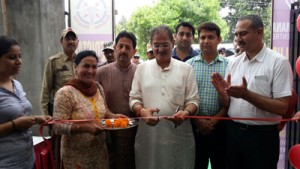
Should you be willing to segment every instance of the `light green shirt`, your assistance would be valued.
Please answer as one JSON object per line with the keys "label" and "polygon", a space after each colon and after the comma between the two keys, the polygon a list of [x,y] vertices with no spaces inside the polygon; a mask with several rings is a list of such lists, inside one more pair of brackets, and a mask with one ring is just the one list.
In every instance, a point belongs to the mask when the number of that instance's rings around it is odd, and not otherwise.
{"label": "light green shirt", "polygon": [[202,57],[202,55],[199,55],[192,58],[185,62],[191,64],[195,72],[196,79],[198,86],[198,90],[200,98],[199,106],[199,110],[196,115],[209,116],[213,116],[219,112],[220,108],[218,94],[213,85],[211,82],[211,77],[214,72],[217,72],[223,76],[224,78],[228,62],[225,58],[219,55],[210,63],[208,64]]}

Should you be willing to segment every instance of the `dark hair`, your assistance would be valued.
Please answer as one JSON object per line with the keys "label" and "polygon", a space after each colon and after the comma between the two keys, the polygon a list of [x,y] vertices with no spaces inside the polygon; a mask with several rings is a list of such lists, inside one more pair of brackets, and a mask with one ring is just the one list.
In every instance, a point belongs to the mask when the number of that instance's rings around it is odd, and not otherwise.
{"label": "dark hair", "polygon": [[175,40],[174,39],[173,37],[171,28],[165,25],[160,25],[160,26],[153,28],[150,33],[150,38],[151,36],[150,40],[152,44],[153,37],[155,34],[160,33],[167,32],[168,35],[171,41]]}
{"label": "dark hair", "polygon": [[175,29],[176,31],[176,35],[178,32],[179,27],[183,26],[181,27],[187,27],[191,29],[192,29],[192,34],[194,37],[195,33],[195,29],[193,25],[189,22],[182,22],[178,24]]}
{"label": "dark hair", "polygon": [[131,39],[133,44],[133,47],[135,50],[136,46],[137,40],[135,35],[132,33],[125,30],[123,31],[121,31],[117,36],[115,40],[115,45],[117,45],[120,38],[124,38],[123,37]]}
{"label": "dark hair", "polygon": [[14,39],[10,37],[6,36],[0,36],[0,57],[1,57],[5,54],[9,52],[12,46],[17,45],[19,46],[19,43]]}
{"label": "dark hair", "polygon": [[239,21],[237,22],[245,20],[250,20],[251,22],[251,27],[254,29],[264,28],[264,27],[261,17],[258,15],[245,15],[247,16],[243,16],[237,20]]}
{"label": "dark hair", "polygon": [[201,23],[198,27],[198,35],[199,37],[202,30],[212,31],[216,31],[216,34],[219,38],[221,34],[221,32],[220,27],[216,24],[212,22],[203,22],[205,23]]}
{"label": "dark hair", "polygon": [[90,56],[94,57],[97,61],[98,63],[98,58],[96,52],[91,50],[85,50],[80,52],[76,55],[75,60],[76,61],[74,61],[76,65],[80,65],[79,64],[83,58]]}

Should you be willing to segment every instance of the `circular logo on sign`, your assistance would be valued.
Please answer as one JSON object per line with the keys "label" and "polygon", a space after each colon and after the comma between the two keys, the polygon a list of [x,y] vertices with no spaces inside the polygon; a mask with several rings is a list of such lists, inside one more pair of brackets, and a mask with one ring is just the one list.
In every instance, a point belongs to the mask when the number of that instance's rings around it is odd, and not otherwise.
{"label": "circular logo on sign", "polygon": [[110,12],[105,2],[104,1],[106,0],[91,0],[85,1],[87,0],[82,0],[77,4],[76,9],[76,20],[81,24],[87,26],[100,27],[106,23],[108,21]]}

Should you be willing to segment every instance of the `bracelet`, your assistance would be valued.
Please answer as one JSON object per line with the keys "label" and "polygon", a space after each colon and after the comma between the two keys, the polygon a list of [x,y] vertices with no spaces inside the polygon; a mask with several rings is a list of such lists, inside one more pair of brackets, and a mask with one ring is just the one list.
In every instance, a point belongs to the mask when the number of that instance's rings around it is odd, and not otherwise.
{"label": "bracelet", "polygon": [[15,122],[12,120],[11,119],[12,127],[13,131],[16,131],[17,130]]}

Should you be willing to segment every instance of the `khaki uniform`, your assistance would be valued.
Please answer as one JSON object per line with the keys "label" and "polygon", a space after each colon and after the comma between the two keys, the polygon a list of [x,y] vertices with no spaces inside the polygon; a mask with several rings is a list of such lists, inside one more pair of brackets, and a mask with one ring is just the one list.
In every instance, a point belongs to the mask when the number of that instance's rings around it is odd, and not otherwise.
{"label": "khaki uniform", "polygon": [[48,110],[48,102],[54,98],[54,94],[69,80],[73,78],[75,74],[74,71],[73,65],[74,63],[73,59],[69,59],[69,58],[66,54],[62,52],[50,57],[49,58],[46,63],[44,73],[42,85],[41,97],[40,98],[42,114],[49,115]]}

